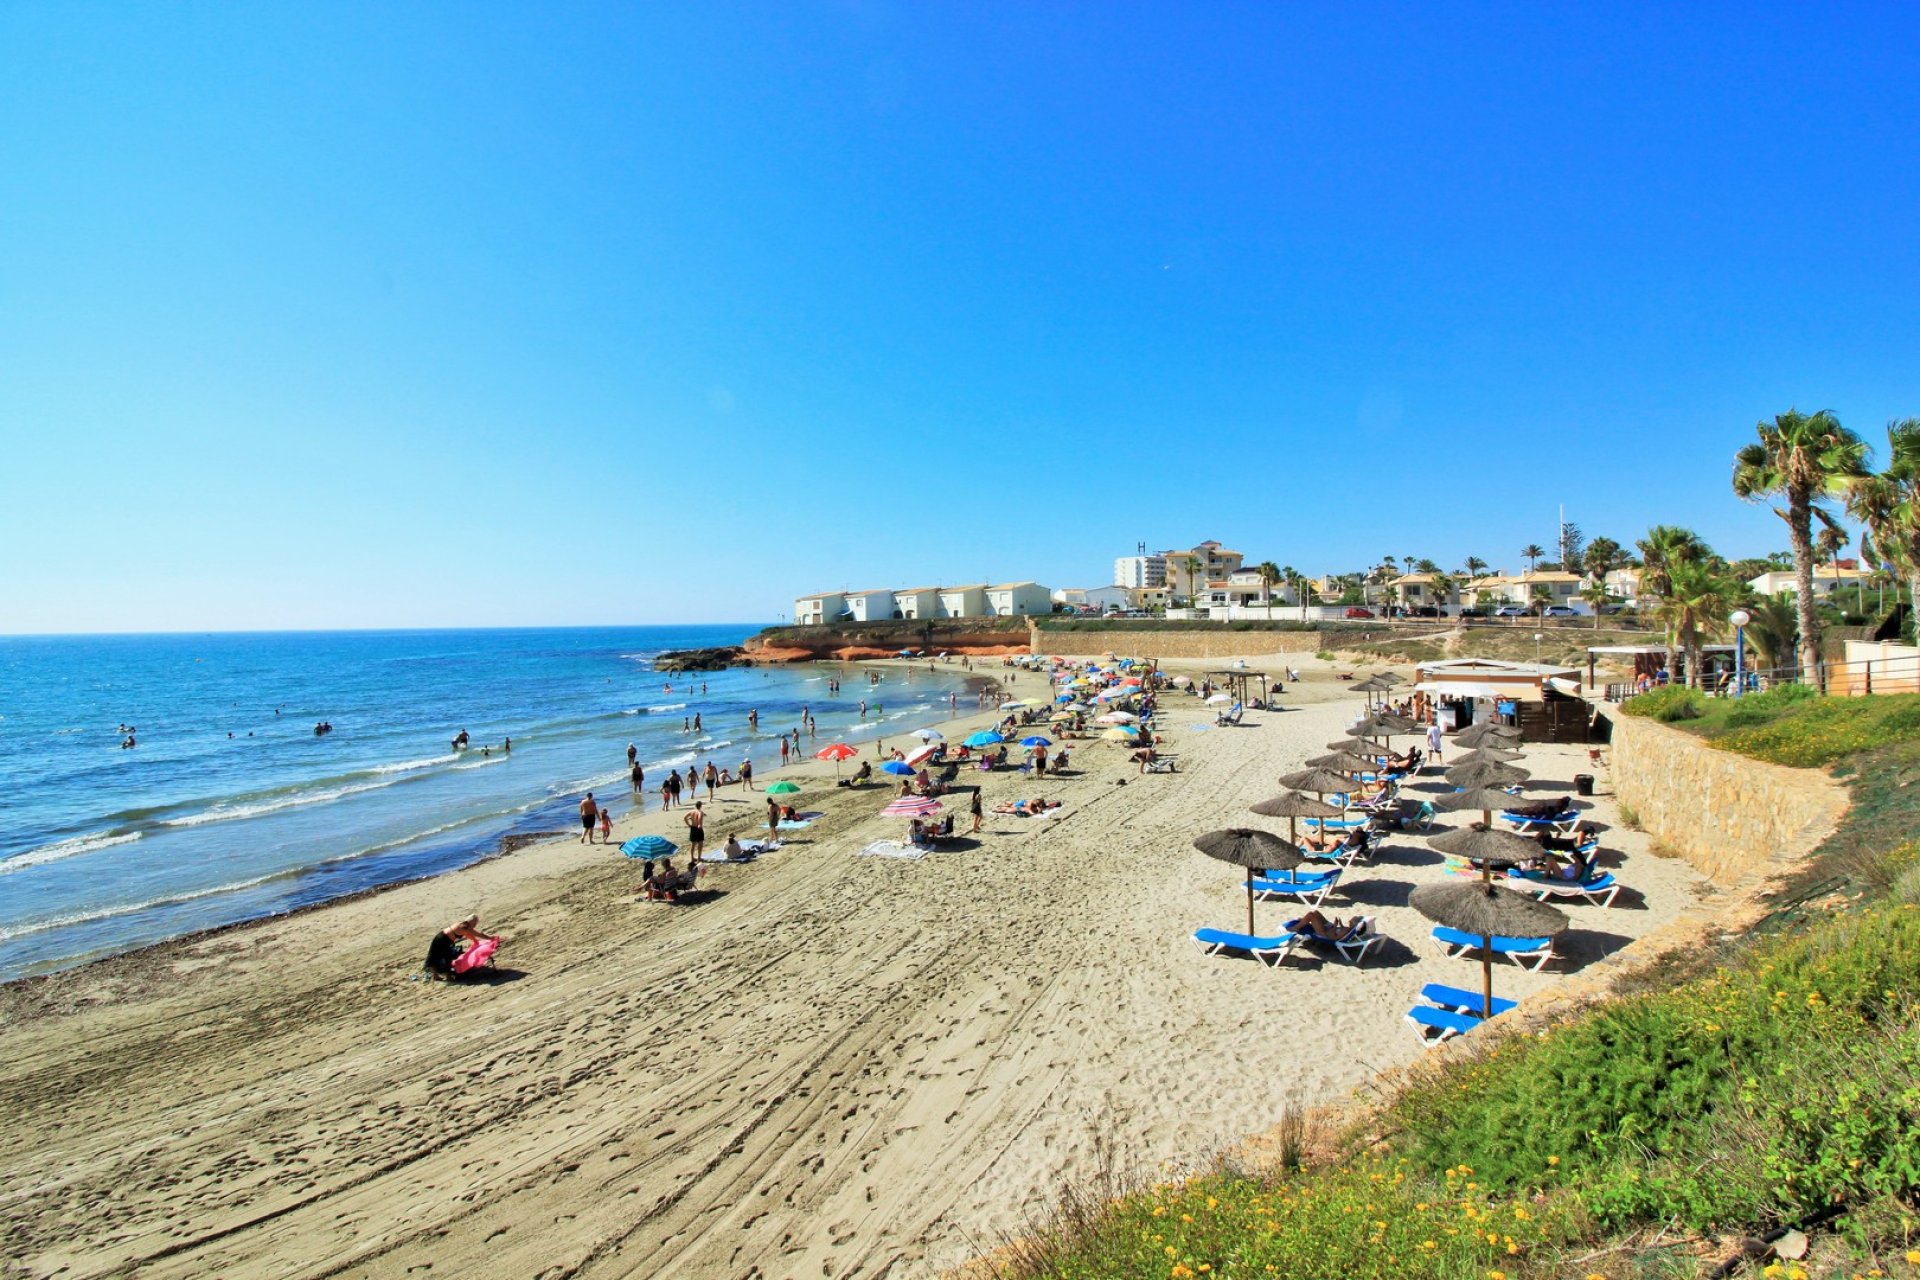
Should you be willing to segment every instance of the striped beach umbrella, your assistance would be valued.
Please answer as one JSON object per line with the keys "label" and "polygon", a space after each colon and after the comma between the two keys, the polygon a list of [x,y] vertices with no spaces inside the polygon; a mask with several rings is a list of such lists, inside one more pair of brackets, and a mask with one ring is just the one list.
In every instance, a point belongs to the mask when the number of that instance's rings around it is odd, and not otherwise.
{"label": "striped beach umbrella", "polygon": [[880,816],[899,817],[924,817],[941,811],[943,807],[940,801],[931,797],[917,796],[908,796],[895,799],[880,811]]}

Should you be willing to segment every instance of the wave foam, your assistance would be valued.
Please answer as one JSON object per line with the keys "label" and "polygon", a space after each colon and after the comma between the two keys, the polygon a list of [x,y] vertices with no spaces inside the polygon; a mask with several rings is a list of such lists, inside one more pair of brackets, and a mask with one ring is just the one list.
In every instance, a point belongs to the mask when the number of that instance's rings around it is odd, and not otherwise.
{"label": "wave foam", "polygon": [[67,839],[34,848],[0,861],[0,875],[131,842],[140,839],[140,832],[122,833],[103,831]]}
{"label": "wave foam", "polygon": [[176,905],[219,894],[239,891],[285,877],[287,872],[275,872],[266,875],[189,892],[166,895],[138,902],[31,921],[15,926],[0,926],[0,943],[47,931],[121,917],[160,907]]}
{"label": "wave foam", "polygon": [[378,775],[411,772],[457,761],[462,757],[456,753],[377,766],[366,771]]}

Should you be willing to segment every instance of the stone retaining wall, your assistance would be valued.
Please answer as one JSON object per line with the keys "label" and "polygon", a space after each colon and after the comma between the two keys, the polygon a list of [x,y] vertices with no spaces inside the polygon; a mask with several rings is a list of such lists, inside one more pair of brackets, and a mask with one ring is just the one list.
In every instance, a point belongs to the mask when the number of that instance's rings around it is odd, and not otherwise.
{"label": "stone retaining wall", "polygon": [[1143,658],[1218,658],[1272,654],[1314,653],[1325,646],[1323,635],[1316,631],[1219,630],[1160,630],[1127,628],[1123,630],[1052,630],[1041,624],[1033,627],[1032,652],[1073,657],[1098,656],[1111,652]]}
{"label": "stone retaining wall", "polygon": [[1848,803],[1846,789],[1822,771],[1773,765],[1713,748],[1698,737],[1643,718],[1615,714],[1609,763],[1612,785],[1620,803],[1650,835],[1685,858],[1718,886],[1728,887],[1805,855],[1833,832]]}

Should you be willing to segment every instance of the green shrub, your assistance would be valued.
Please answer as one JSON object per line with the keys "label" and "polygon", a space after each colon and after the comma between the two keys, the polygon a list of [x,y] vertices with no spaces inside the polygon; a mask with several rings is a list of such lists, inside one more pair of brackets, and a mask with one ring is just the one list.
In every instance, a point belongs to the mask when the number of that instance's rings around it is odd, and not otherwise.
{"label": "green shrub", "polygon": [[1899,742],[1920,740],[1920,693],[1849,698],[1813,696],[1762,724],[1735,729],[1713,740],[1718,747],[1763,760],[1795,767],[1823,767],[1851,754]]}
{"label": "green shrub", "polygon": [[1672,685],[1632,697],[1622,704],[1621,710],[1626,714],[1650,718],[1663,723],[1669,723],[1698,718],[1705,713],[1705,698],[1699,692],[1682,686]]}

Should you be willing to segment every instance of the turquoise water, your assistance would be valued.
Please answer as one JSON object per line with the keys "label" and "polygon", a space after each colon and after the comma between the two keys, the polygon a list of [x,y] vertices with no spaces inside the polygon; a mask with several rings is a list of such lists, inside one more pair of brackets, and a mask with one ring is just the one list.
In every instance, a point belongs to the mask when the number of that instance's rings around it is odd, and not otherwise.
{"label": "turquoise water", "polygon": [[[627,811],[626,745],[635,744],[651,778],[667,763],[736,767],[749,754],[763,772],[778,762],[777,733],[797,727],[801,707],[812,708],[822,745],[943,718],[960,673],[901,667],[874,690],[856,673],[838,698],[826,693],[826,668],[741,669],[673,676],[652,669],[661,650],[735,643],[755,629],[746,625],[608,629],[0,638],[0,979],[10,979],[214,926],[270,915],[371,887],[451,869],[498,852],[505,836],[571,827],[581,791],[592,787]],[[885,722],[857,714],[861,697],[884,706]],[[121,725],[134,729],[137,746],[123,750]],[[467,750],[449,747],[461,728],[471,735]],[[745,720],[753,708],[761,714],[757,735]],[[704,732],[682,729],[696,711]]]}

